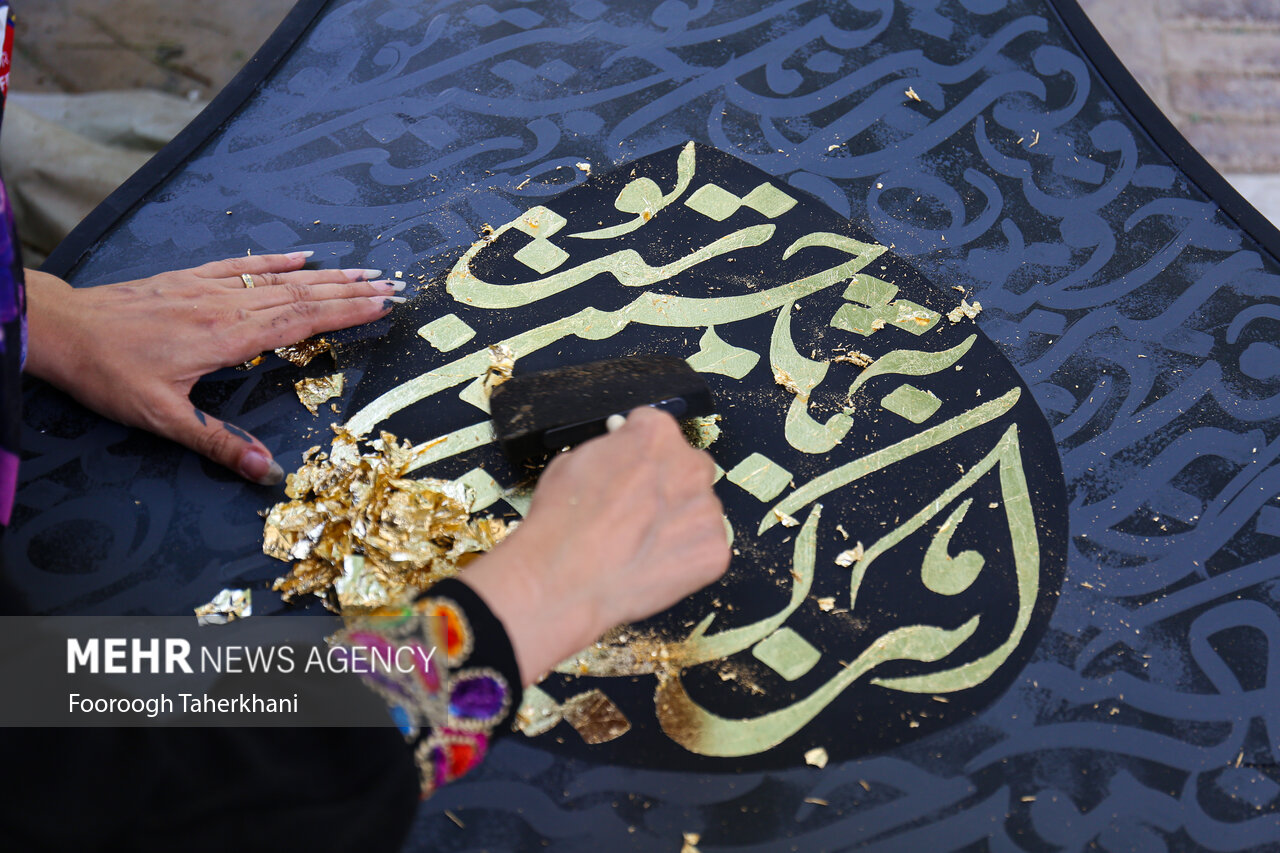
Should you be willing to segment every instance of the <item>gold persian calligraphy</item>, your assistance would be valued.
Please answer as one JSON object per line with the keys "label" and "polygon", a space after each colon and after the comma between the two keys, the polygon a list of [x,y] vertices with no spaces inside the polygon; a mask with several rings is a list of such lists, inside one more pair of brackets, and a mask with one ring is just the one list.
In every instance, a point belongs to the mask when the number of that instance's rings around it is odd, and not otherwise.
{"label": "gold persian calligraphy", "polygon": [[[910,301],[877,261],[886,247],[831,231],[789,231],[781,216],[798,202],[770,180],[736,193],[702,178],[691,144],[679,152],[671,190],[634,172],[612,203],[619,216],[590,231],[575,231],[566,208],[534,207],[482,237],[449,269],[444,288],[474,327],[477,313],[517,310],[578,288],[607,290],[618,299],[598,308],[585,292],[565,314],[540,314],[541,325],[504,324],[502,334],[470,351],[427,338],[440,351],[460,354],[383,392],[350,417],[348,430],[366,434],[397,412],[465,384],[459,398],[486,411],[487,391],[510,375],[510,362],[563,342],[608,340],[635,326],[702,331],[687,359],[694,369],[732,382],[746,379],[767,356],[769,396],[784,415],[781,454],[761,447],[787,467],[758,453],[722,460],[725,480],[761,501],[755,519],[733,518],[750,546],[771,535],[770,549],[795,539],[789,599],[778,611],[745,625],[717,597],[689,632],[622,626],[555,668],[562,678],[653,679],[653,713],[666,738],[698,756],[733,757],[764,753],[796,734],[847,691],[874,688],[907,693],[952,693],[981,684],[1009,659],[1027,631],[1039,590],[1040,557],[1035,514],[1025,478],[1018,426],[1009,415],[1024,393],[1012,373],[978,403],[955,404],[943,375],[987,356],[968,354],[980,337],[956,333],[953,325],[974,319],[983,308],[975,300],[947,312]],[[838,568],[849,597],[813,593],[821,500],[867,482],[934,449],[975,442],[959,478],[934,477],[927,493],[904,495],[879,531],[831,526],[847,545],[822,562],[824,576]],[[1004,572],[1012,614],[1000,636],[964,645],[993,619],[989,612],[967,613],[949,626],[907,623],[867,629],[858,599],[872,574],[904,574],[933,595],[958,596],[983,576]],[[517,723],[527,737],[541,736],[565,720],[593,745],[623,737],[632,726],[600,686],[586,692],[548,685],[528,689]],[[276,550],[303,564],[281,586],[311,592],[312,586],[372,590],[389,562],[353,561],[307,518],[274,532]],[[742,292],[701,296],[649,290],[719,259],[737,260],[750,254],[782,269],[799,253],[806,273],[763,278]],[[825,671],[787,705],[759,713],[744,707],[725,717],[705,703],[705,668],[738,686],[763,694],[750,676],[764,666],[786,681]],[[700,245],[652,264],[628,243],[600,243],[645,229],[659,229],[686,209],[726,227]],[[401,474],[490,443],[494,434],[486,421],[459,428],[405,462]],[[521,232],[511,259],[537,274],[515,282],[483,280],[472,263],[511,231]],[[854,646],[848,661],[802,637],[813,614],[791,617],[806,602]],[[708,421],[686,428],[694,445],[734,446],[733,421]],[[978,528],[999,532],[1008,554],[957,545]],[[912,535],[929,545],[909,566],[895,549]],[[852,431],[857,417],[892,426],[875,435]],[[746,321],[775,316],[769,337],[746,331]],[[811,305],[837,303],[815,333]],[[342,559],[320,567],[312,554],[326,550]],[[601,252],[574,254],[581,245],[600,245]],[[999,502],[975,497],[995,491]]]}

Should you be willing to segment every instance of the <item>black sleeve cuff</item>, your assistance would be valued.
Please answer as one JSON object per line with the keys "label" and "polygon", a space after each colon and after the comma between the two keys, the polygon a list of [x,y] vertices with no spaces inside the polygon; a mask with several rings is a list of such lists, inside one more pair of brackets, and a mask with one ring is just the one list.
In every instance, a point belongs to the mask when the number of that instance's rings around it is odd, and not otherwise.
{"label": "black sleeve cuff", "polygon": [[522,701],[522,682],[517,660],[505,627],[480,596],[459,579],[444,579],[433,586],[422,597],[439,597],[452,599],[466,615],[471,625],[474,645],[466,667],[488,667],[494,669],[506,680],[511,695],[508,713],[493,729],[494,737],[510,732],[512,723]]}

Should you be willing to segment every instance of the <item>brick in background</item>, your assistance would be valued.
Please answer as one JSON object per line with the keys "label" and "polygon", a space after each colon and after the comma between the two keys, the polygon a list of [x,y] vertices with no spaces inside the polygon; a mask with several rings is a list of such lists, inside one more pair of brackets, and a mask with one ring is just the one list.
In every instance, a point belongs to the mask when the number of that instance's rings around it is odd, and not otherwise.
{"label": "brick in background", "polygon": [[1172,12],[1177,15],[1190,16],[1211,20],[1242,20],[1280,22],[1280,0],[1174,0],[1169,5],[1173,6]]}
{"label": "brick in background", "polygon": [[1183,123],[1178,127],[1188,141],[1220,171],[1253,173],[1280,172],[1280,122],[1223,124],[1217,122]]}
{"label": "brick in background", "polygon": [[1267,28],[1258,32],[1245,27],[1226,29],[1211,29],[1189,26],[1168,26],[1164,32],[1164,63],[1169,72],[1221,72],[1242,74],[1267,73],[1280,74],[1280,29]]}
{"label": "brick in background", "polygon": [[1280,78],[1269,76],[1246,76],[1218,73],[1175,74],[1170,74],[1170,89],[1176,108],[1190,116],[1232,118],[1255,122],[1259,116],[1269,115],[1274,116],[1280,115]]}

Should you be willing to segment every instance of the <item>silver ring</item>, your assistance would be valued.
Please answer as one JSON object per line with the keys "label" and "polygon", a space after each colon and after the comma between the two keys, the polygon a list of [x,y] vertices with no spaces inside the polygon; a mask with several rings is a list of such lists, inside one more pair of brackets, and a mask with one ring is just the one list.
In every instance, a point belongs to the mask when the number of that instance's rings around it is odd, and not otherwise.
{"label": "silver ring", "polygon": [[242,273],[240,275],[245,287],[250,289],[255,287],[252,275],[247,273]]}

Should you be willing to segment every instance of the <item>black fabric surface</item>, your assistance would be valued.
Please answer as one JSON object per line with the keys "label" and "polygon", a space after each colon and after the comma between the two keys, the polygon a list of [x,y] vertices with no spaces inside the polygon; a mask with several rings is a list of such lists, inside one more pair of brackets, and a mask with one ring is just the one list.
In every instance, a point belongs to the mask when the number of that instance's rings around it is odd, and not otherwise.
{"label": "black fabric surface", "polygon": [[[470,780],[441,792],[422,808],[408,849],[672,849],[683,832],[701,832],[703,849],[1265,849],[1280,837],[1279,688],[1274,649],[1280,634],[1280,349],[1280,239],[1171,134],[1069,2],[977,0],[631,4],[332,0],[294,28],[295,48],[241,94],[242,108],[212,115],[165,171],[141,177],[111,206],[122,215],[78,234],[52,262],[77,285],[89,286],[250,251],[316,248],[316,260],[435,277],[481,233],[587,179],[579,161],[602,173],[692,139],[749,162],[790,192],[810,194],[943,289],[958,285],[985,306],[977,325],[1024,381],[1051,428],[1065,479],[1069,534],[1064,584],[1042,638],[1005,692],[973,716],[907,744],[817,769],[800,764],[732,773],[605,763],[508,738]],[[40,612],[182,612],[223,586],[268,581],[280,570],[257,552],[261,508],[276,495],[235,481],[180,450],[82,413],[54,391],[28,388],[23,483],[6,551],[13,578]],[[290,396],[296,369],[273,361],[251,374],[228,372],[201,384],[197,403],[262,437],[287,467],[323,433]],[[361,379],[366,365],[353,347],[348,378]]]}
{"label": "black fabric surface", "polygon": [[4,762],[11,780],[0,818],[0,832],[7,849],[30,851],[220,851],[231,845],[245,850],[398,850],[403,842],[417,803],[417,771],[397,730],[388,729],[66,729],[8,730],[3,737]]}

